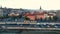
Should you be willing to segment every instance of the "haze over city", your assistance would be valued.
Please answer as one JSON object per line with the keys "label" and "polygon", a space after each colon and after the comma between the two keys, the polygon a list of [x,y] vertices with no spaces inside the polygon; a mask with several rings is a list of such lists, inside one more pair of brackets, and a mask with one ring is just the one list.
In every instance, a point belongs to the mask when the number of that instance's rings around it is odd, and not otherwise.
{"label": "haze over city", "polygon": [[10,8],[19,8],[32,9],[39,9],[40,7],[40,6],[45,10],[59,10],[60,8],[60,4],[59,6],[60,0],[0,0],[0,6]]}

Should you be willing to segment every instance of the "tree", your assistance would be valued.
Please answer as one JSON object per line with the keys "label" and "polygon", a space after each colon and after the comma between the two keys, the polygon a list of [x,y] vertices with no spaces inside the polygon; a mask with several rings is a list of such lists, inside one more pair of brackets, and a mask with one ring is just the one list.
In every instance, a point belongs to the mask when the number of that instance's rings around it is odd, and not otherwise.
{"label": "tree", "polygon": [[55,22],[57,20],[57,16],[55,16],[53,18]]}
{"label": "tree", "polygon": [[8,14],[7,14],[3,17],[5,18],[9,18]]}
{"label": "tree", "polygon": [[49,20],[51,20],[51,17],[49,17]]}
{"label": "tree", "polygon": [[24,20],[30,20],[27,16],[23,17],[26,19]]}
{"label": "tree", "polygon": [[21,16],[23,15],[20,15],[16,17],[20,18],[23,17]]}

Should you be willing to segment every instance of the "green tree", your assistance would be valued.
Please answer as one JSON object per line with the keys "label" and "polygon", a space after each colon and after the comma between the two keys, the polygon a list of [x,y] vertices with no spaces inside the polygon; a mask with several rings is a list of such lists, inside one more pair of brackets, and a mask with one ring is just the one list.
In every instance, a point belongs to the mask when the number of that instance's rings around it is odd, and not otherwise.
{"label": "green tree", "polygon": [[55,22],[57,20],[57,16],[55,16],[53,18]]}
{"label": "green tree", "polygon": [[49,17],[49,20],[51,20],[51,17]]}

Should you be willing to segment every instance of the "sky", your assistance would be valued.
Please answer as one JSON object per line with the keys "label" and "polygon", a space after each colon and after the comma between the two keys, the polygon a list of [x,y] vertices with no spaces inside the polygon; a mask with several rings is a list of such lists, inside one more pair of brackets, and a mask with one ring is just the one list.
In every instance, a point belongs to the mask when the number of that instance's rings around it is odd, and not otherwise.
{"label": "sky", "polygon": [[0,6],[10,8],[19,8],[32,9],[39,9],[41,5],[42,9],[47,10],[59,10],[60,8],[60,0],[0,0]]}

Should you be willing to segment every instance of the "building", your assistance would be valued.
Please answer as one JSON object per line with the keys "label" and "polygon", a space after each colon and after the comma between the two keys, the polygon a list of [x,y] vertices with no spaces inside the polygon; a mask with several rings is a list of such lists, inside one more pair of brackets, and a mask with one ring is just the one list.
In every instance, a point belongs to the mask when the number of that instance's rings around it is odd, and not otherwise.
{"label": "building", "polygon": [[0,16],[3,16],[3,10],[1,6],[0,9]]}
{"label": "building", "polygon": [[56,13],[56,15],[59,19],[60,17],[60,10],[57,10]]}

